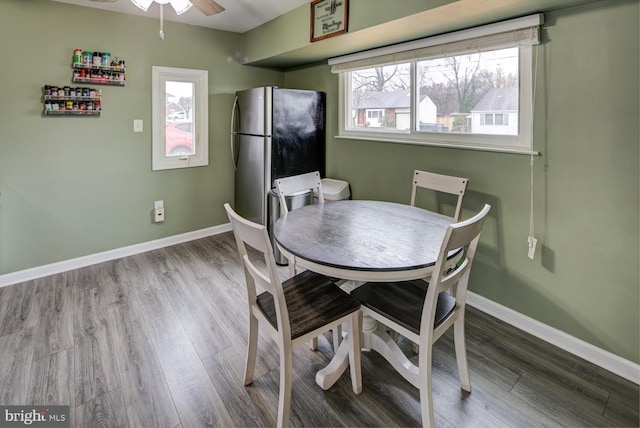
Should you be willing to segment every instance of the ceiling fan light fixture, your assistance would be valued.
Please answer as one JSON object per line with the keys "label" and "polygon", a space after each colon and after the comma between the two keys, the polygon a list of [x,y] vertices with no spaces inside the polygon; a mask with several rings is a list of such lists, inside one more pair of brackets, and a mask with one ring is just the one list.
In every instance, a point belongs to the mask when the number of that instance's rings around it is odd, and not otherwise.
{"label": "ceiling fan light fixture", "polygon": [[187,11],[193,6],[191,2],[187,0],[170,0],[170,2],[172,6],[176,12],[177,15],[181,15],[183,13]]}
{"label": "ceiling fan light fixture", "polygon": [[154,0],[131,0],[133,4],[142,10],[146,12]]}

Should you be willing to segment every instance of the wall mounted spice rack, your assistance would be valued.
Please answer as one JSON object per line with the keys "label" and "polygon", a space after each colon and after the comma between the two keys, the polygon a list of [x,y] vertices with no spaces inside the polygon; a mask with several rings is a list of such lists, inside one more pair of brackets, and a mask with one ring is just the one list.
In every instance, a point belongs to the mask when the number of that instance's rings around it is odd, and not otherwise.
{"label": "wall mounted spice rack", "polygon": [[124,86],[126,78],[125,60],[121,60],[117,57],[112,57],[110,52],[89,51],[76,48],[74,51],[72,64],[73,72],[73,77],[72,81],[78,83],[86,83],[106,85]]}
{"label": "wall mounted spice rack", "polygon": [[120,65],[114,66],[90,65],[82,63],[73,63],[73,77],[72,81],[76,83],[85,83],[120,86],[125,86],[126,78],[126,68]]}
{"label": "wall mounted spice rack", "polygon": [[69,115],[92,116],[100,116],[102,108],[102,95],[101,90],[90,88],[81,88],[59,87],[52,85],[45,85],[43,89],[44,93],[43,97],[44,111],[44,115]]}
{"label": "wall mounted spice rack", "polygon": [[[93,88],[47,85],[43,86],[43,95],[44,115],[68,116],[72,115],[87,116],[100,116],[102,109],[102,90]],[[93,52],[74,49],[72,65],[73,73],[72,82],[79,83],[102,85],[125,86],[126,74],[125,61],[111,56],[110,52]]]}

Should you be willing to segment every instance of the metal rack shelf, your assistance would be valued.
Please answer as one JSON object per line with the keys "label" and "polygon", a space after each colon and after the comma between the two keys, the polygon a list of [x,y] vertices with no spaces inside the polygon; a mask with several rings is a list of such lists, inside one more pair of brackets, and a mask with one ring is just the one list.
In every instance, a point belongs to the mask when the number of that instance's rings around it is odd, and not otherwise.
{"label": "metal rack shelf", "polygon": [[125,80],[113,80],[101,78],[96,78],[86,77],[88,78],[76,77],[74,76],[72,80],[75,83],[87,83],[103,85],[125,86]]}
{"label": "metal rack shelf", "polygon": [[126,67],[116,66],[104,66],[92,65],[81,63],[73,63],[73,68],[75,69],[96,70],[121,73],[126,73]]}
{"label": "metal rack shelf", "polygon": [[101,110],[45,110],[43,115],[62,116],[68,115],[87,116],[98,116],[101,114]]}
{"label": "metal rack shelf", "polygon": [[77,62],[72,65],[74,72],[72,80],[75,83],[87,83],[103,85],[120,86],[125,86],[126,76],[126,67],[118,66],[113,66],[91,65]]}
{"label": "metal rack shelf", "polygon": [[[101,91],[90,88],[67,88],[64,92],[59,90],[57,86],[45,85],[43,97],[44,115],[65,116],[73,115],[82,116],[100,116],[102,108],[102,100]],[[76,95],[86,91],[87,95]],[[55,95],[51,94],[55,92]]]}
{"label": "metal rack shelf", "polygon": [[66,100],[73,101],[101,101],[102,97],[80,96],[59,96],[45,95],[44,98],[45,101],[68,101]]}

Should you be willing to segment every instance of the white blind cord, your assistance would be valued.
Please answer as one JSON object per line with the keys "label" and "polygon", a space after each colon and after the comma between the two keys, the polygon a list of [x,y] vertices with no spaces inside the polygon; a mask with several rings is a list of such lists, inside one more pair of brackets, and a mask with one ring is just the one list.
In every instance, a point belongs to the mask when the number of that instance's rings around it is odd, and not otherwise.
{"label": "white blind cord", "polygon": [[530,212],[529,237],[534,237],[535,233],[534,228],[534,157],[532,154],[530,157]]}
{"label": "white blind cord", "polygon": [[[534,257],[536,248],[537,240],[535,237],[534,222],[534,157],[533,152],[530,156],[530,215],[528,243],[528,257],[532,260]],[[531,101],[531,120],[530,131],[531,145],[533,148],[533,136],[535,104],[536,89],[538,66],[538,50],[537,46],[532,49],[535,49],[534,69],[533,80],[533,87]]]}
{"label": "white blind cord", "polygon": [[159,36],[161,40],[164,40],[163,23],[163,5],[161,2],[160,7],[160,27]]}

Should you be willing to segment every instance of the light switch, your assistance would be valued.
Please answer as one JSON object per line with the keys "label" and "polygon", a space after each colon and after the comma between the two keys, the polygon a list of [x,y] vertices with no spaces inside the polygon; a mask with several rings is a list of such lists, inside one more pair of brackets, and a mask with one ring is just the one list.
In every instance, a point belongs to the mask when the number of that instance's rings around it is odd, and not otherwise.
{"label": "light switch", "polygon": [[143,132],[143,120],[141,119],[134,119],[133,124],[133,132],[134,132],[138,133]]}

